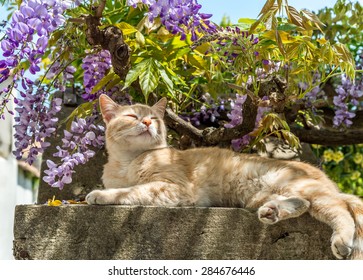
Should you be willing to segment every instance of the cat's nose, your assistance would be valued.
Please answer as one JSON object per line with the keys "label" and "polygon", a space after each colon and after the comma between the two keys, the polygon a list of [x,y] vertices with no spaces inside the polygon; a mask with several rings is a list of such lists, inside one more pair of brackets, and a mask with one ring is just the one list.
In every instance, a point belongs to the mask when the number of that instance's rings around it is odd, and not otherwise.
{"label": "cat's nose", "polygon": [[142,121],[142,123],[148,127],[151,125],[151,121],[152,122],[150,118],[144,118]]}

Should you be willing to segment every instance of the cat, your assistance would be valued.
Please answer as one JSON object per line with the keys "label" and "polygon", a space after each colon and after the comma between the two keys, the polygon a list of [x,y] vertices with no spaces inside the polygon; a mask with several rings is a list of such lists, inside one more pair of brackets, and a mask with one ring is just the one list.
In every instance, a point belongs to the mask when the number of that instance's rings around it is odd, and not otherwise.
{"label": "cat", "polygon": [[329,225],[332,229],[331,248],[334,255],[339,259],[363,259],[363,203],[358,197],[340,192],[337,187],[321,170],[306,163],[265,158],[254,155],[236,153],[230,150],[215,147],[195,148],[182,151],[168,147],[166,128],[163,119],[167,102],[164,97],[151,107],[140,104],[124,106],[119,105],[106,95],[100,95],[99,100],[100,108],[106,127],[106,148],[108,152],[108,161],[105,165],[102,178],[105,190],[94,190],[85,197],[88,204],[110,204],[172,206],[199,206],[203,207],[216,206],[256,208],[259,221],[268,224],[273,224],[279,221],[299,216],[306,212],[316,219]]}

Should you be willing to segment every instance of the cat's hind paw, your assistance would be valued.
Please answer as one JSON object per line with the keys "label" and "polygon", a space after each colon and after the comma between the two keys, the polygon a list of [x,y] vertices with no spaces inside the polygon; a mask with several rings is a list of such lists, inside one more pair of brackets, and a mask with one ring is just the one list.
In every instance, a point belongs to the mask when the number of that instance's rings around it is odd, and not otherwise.
{"label": "cat's hind paw", "polygon": [[348,240],[344,240],[341,236],[337,235],[333,235],[332,239],[331,248],[334,255],[339,259],[347,259],[350,255],[351,254],[353,245],[351,244],[353,243],[352,240],[346,241]]}
{"label": "cat's hind paw", "polygon": [[291,197],[284,199],[276,199],[268,202],[261,206],[258,211],[258,216],[261,221],[268,224],[273,224],[279,221],[300,216],[308,210],[310,206],[310,202],[302,198],[296,197]]}
{"label": "cat's hind paw", "polygon": [[258,211],[258,217],[261,222],[269,224],[273,224],[279,221],[279,210],[277,205],[272,202],[268,203],[267,203],[259,208]]}

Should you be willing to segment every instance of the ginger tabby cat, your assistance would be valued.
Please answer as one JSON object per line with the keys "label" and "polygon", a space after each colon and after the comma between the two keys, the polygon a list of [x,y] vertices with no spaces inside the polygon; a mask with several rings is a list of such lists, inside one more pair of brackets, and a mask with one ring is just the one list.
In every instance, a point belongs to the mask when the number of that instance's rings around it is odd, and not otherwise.
{"label": "ginger tabby cat", "polygon": [[121,107],[104,94],[99,98],[101,111],[106,125],[106,146],[108,153],[108,163],[104,166],[103,181],[106,190],[94,190],[87,195],[86,200],[89,204],[114,204],[168,206],[220,206],[256,208],[259,220],[264,223],[273,224],[279,221],[299,216],[306,212],[316,219],[329,225],[333,230],[331,241],[331,247],[334,254],[338,259],[363,259],[363,203],[358,197],[340,192],[335,184],[320,170],[306,163],[263,158],[255,155],[240,154],[224,149],[214,147],[204,148],[196,148],[182,151],[168,147],[166,140],[167,133],[163,118],[167,101],[164,97],[152,107],[139,104]]}

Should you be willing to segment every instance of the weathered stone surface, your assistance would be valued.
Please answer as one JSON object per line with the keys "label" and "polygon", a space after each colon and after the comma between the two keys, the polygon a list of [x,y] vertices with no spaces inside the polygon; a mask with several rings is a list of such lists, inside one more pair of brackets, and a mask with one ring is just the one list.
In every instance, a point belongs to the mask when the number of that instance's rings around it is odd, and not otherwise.
{"label": "weathered stone surface", "polygon": [[278,223],[272,226],[264,225],[258,221],[255,212],[237,208],[171,208],[130,206],[99,206],[77,205],[54,207],[42,205],[18,205],[15,212],[14,245],[14,255],[16,259],[334,259],[330,247],[330,241],[331,231],[329,227],[313,219],[308,215]]}

